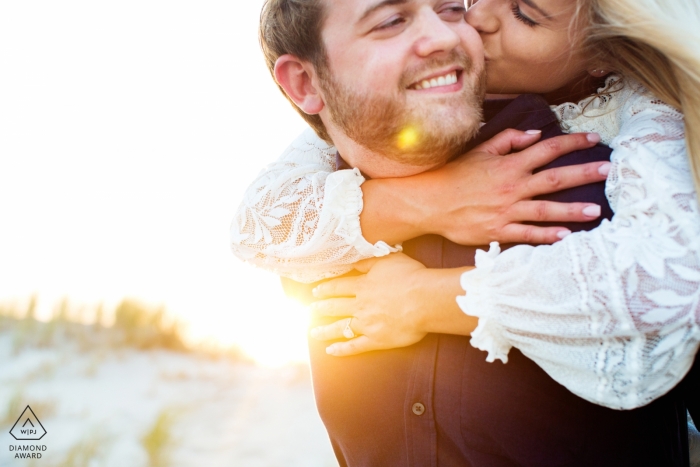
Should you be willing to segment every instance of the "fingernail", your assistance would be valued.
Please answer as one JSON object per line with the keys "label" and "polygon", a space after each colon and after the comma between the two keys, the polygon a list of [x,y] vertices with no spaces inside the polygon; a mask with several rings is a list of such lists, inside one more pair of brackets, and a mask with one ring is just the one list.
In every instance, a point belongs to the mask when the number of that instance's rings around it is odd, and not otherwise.
{"label": "fingernail", "polygon": [[571,234],[572,232],[569,230],[562,230],[557,233],[557,237],[560,239],[562,239]]}
{"label": "fingernail", "polygon": [[587,139],[589,142],[597,144],[598,143],[601,141],[601,138],[599,134],[595,133],[588,133],[587,135]]}
{"label": "fingernail", "polygon": [[601,207],[597,205],[591,205],[593,206],[588,206],[582,210],[583,214],[586,216],[596,218],[600,216],[601,212]]}
{"label": "fingernail", "polygon": [[599,167],[598,171],[600,175],[604,176],[608,176],[609,173],[611,169],[611,163],[609,162],[607,162],[605,163]]}
{"label": "fingernail", "polygon": [[320,330],[317,328],[315,328],[310,331],[310,336],[315,339],[318,339],[320,334]]}
{"label": "fingernail", "polygon": [[541,130],[528,130],[525,133],[530,135],[534,135],[541,134]]}
{"label": "fingernail", "polygon": [[335,350],[333,346],[330,346],[326,348],[326,353],[330,355],[334,355]]}

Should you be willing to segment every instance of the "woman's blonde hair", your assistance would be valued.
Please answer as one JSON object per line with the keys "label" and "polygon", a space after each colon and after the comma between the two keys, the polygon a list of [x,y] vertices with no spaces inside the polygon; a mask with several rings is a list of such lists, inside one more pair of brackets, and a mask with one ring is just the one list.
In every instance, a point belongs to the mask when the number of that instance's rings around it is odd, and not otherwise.
{"label": "woman's blonde hair", "polygon": [[637,80],[663,101],[681,111],[685,117],[686,142],[690,164],[696,188],[700,194],[700,0],[577,0],[578,13],[576,18],[582,21],[583,45],[591,53],[595,63],[605,64],[610,69]]}

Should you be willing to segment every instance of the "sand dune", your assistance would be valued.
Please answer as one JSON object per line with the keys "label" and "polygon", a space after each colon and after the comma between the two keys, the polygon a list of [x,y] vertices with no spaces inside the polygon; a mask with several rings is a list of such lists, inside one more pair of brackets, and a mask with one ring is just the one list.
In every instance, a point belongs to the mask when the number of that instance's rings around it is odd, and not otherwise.
{"label": "sand dune", "polygon": [[[160,466],[328,467],[337,465],[325,432],[315,408],[308,371],[305,366],[290,366],[276,369],[191,354],[165,351],[142,351],[126,348],[106,350],[93,349],[81,350],[78,345],[68,342],[43,348],[25,347],[17,349],[12,332],[0,332],[0,414],[3,424],[0,439],[0,466],[61,466],[98,466],[121,467]],[[48,433],[39,441],[15,441],[8,431],[26,405],[30,405]],[[10,445],[32,444],[47,446],[40,461],[15,460]]]}

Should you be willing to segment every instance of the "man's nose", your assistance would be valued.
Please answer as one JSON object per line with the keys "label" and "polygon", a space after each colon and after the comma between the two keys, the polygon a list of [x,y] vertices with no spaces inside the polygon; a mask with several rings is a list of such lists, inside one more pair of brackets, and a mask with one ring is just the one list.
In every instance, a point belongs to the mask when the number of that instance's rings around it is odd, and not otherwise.
{"label": "man's nose", "polygon": [[460,42],[460,38],[456,31],[450,27],[450,25],[442,20],[434,11],[429,10],[420,15],[419,20],[419,25],[418,36],[415,42],[415,51],[420,56],[428,56],[434,53],[444,52],[448,52],[455,48]]}
{"label": "man's nose", "polygon": [[497,16],[494,12],[495,5],[493,5],[491,0],[479,0],[472,3],[465,15],[467,23],[482,34],[487,34],[496,32],[499,28],[499,21]]}

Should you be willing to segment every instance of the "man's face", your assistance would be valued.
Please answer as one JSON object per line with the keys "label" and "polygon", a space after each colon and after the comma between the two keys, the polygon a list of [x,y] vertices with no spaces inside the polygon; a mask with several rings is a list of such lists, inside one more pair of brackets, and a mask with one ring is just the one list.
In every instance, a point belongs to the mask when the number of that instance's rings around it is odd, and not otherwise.
{"label": "man's face", "polygon": [[414,165],[439,165],[458,153],[463,145],[475,134],[481,119],[481,105],[483,97],[483,47],[478,33],[464,21],[465,6],[463,1],[422,0],[325,0],[327,15],[322,34],[328,57],[328,70],[320,70],[322,93],[331,122],[357,143],[390,159]]}

